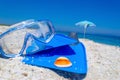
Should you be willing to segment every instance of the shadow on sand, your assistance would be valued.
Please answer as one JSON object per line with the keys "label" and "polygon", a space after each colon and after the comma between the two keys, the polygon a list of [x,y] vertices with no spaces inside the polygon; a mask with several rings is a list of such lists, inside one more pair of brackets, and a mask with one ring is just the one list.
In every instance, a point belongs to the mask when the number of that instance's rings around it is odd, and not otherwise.
{"label": "shadow on sand", "polygon": [[59,75],[65,77],[63,78],[68,78],[70,80],[83,80],[86,76],[88,74],[80,74],[69,72],[58,70],[54,69],[50,69],[53,70],[55,72]]}

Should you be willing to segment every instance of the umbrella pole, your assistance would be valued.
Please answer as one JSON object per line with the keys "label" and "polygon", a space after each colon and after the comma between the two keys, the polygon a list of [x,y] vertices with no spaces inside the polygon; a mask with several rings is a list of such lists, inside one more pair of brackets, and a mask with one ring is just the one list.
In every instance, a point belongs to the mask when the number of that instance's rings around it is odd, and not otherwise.
{"label": "umbrella pole", "polygon": [[85,39],[86,28],[84,28],[84,37]]}
{"label": "umbrella pole", "polygon": [[84,27],[84,37],[85,39],[86,30],[88,26],[88,25],[87,23]]}

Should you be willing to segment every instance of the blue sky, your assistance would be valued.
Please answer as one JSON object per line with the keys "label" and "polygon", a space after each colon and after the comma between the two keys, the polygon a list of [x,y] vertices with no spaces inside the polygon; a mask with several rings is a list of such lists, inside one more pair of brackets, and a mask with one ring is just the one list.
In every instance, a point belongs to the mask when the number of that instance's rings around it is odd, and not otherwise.
{"label": "blue sky", "polygon": [[74,24],[77,22],[84,20],[88,20],[93,22],[97,25],[96,30],[96,31],[101,32],[102,30],[102,33],[108,32],[110,34],[114,33],[115,34],[119,34],[120,32],[120,0],[0,0],[0,23],[7,24],[14,24],[14,23],[28,19],[35,19],[37,20],[48,19],[52,21],[55,27],[59,27],[59,28],[63,29],[67,27],[72,27],[76,26]]}

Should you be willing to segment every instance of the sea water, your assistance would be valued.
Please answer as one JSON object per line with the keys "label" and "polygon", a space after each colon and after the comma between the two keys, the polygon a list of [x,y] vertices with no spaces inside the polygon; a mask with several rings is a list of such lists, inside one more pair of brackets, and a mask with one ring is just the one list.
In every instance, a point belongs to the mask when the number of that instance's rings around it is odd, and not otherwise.
{"label": "sea water", "polygon": [[[103,44],[111,45],[115,46],[120,47],[120,37],[113,36],[100,34],[85,34],[85,38],[83,33],[77,33],[78,38],[85,39],[94,40],[92,41],[97,42]],[[62,34],[68,36],[69,36],[70,32],[57,32],[58,34]]]}
{"label": "sea water", "polygon": [[[111,36],[101,35],[95,35],[91,34],[93,35],[89,34],[86,34],[86,37],[84,38],[92,40],[99,43],[111,45],[118,46],[120,47],[120,38],[118,37]],[[82,38],[82,37],[81,36],[81,38]]]}

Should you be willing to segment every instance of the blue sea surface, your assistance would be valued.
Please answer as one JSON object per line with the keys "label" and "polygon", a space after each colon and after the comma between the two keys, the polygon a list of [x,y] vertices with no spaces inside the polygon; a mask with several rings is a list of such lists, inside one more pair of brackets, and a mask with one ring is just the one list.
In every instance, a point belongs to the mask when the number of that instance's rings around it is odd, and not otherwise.
{"label": "blue sea surface", "polygon": [[[91,40],[98,43],[110,45],[120,47],[120,37],[113,36],[107,35],[105,35],[101,34],[103,35],[99,34],[85,34],[85,38],[83,33],[77,33],[78,38],[81,39],[86,39]],[[58,34],[62,34],[68,36],[69,36],[70,32],[57,32]]]}
{"label": "blue sea surface", "polygon": [[[115,37],[118,37],[117,41],[118,40],[120,40],[120,0],[0,0],[0,24],[4,24],[11,25],[16,23],[22,21],[29,19],[44,20],[48,19],[48,20],[52,21],[53,24],[56,30],[56,31],[67,32],[74,32],[83,33],[83,27],[81,28],[75,26],[75,22],[76,23],[80,21],[87,20],[92,22],[96,24],[96,27],[93,28],[91,27],[87,29],[87,34],[91,34],[90,36],[88,35],[85,36],[91,39],[97,39],[92,37],[94,36],[92,35],[103,35],[112,36],[111,39]],[[105,37],[103,37],[103,39],[108,39]]]}
{"label": "blue sea surface", "polygon": [[111,45],[115,46],[120,47],[120,38],[118,37],[111,36],[101,35],[92,35],[88,34],[87,36],[86,34],[86,38],[94,41],[95,42],[103,44]]}

